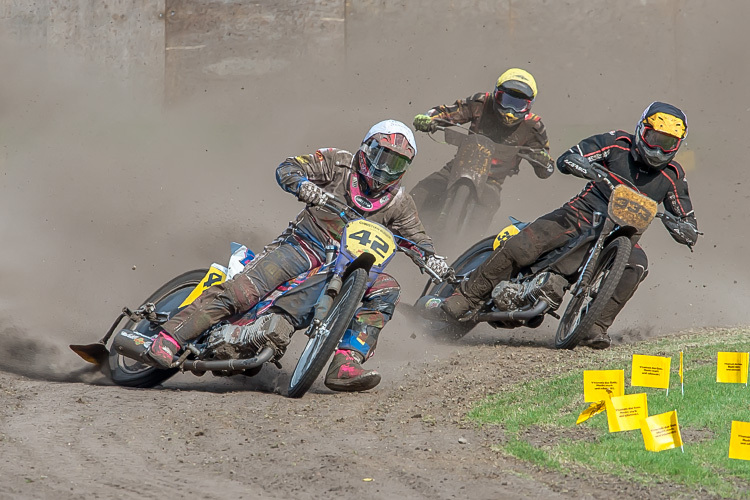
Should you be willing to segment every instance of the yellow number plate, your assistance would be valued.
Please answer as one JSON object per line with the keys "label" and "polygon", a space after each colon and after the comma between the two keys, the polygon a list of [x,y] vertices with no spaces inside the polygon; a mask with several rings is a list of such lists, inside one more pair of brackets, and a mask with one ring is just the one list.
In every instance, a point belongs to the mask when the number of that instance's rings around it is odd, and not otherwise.
{"label": "yellow number plate", "polygon": [[511,224],[503,229],[497,236],[493,243],[493,250],[497,249],[500,246],[512,236],[519,233],[519,229],[515,225]]}
{"label": "yellow number plate", "polygon": [[356,258],[363,253],[369,253],[375,257],[374,265],[381,265],[393,255],[396,251],[396,245],[395,240],[391,232],[387,229],[379,224],[370,221],[362,220],[356,220],[346,225],[346,238],[344,244],[347,251]]}
{"label": "yellow number plate", "polygon": [[216,284],[223,283],[226,279],[226,269],[216,264],[213,264],[208,271],[202,280],[193,290],[179,306],[181,308],[186,306],[191,303],[208,288]]}
{"label": "yellow number plate", "polygon": [[646,229],[655,216],[657,211],[657,203],[653,200],[623,185],[618,185],[612,193],[608,209],[610,216],[617,224],[631,226],[642,232]]}

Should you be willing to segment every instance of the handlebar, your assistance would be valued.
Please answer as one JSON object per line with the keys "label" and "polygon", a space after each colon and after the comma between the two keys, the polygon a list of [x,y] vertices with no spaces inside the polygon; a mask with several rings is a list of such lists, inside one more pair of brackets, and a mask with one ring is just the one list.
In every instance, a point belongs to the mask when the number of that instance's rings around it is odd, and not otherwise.
{"label": "handlebar", "polygon": [[[336,197],[334,194],[326,192],[326,201],[322,204],[314,205],[308,204],[307,207],[314,206],[324,208],[340,217],[346,223],[359,219],[363,219],[364,215],[359,212],[344,201]],[[396,239],[404,240],[417,249],[417,250],[397,244],[397,250],[406,254],[420,269],[423,274],[428,274],[433,282],[439,283],[444,280],[427,266],[424,257],[427,251],[418,244],[397,235],[393,235]],[[451,268],[445,279],[454,276]]]}

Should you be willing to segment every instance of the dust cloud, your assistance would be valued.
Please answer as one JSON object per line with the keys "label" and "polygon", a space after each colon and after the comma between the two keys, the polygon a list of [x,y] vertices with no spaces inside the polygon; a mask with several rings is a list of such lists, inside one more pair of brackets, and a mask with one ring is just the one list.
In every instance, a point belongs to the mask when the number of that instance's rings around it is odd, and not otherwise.
{"label": "dust cloud", "polygon": [[[746,3],[736,0],[717,7],[715,22],[703,23],[694,14],[662,9],[658,14],[678,17],[679,32],[653,35],[654,24],[625,19],[617,25],[591,18],[604,13],[572,8],[566,12],[539,5],[529,7],[535,25],[519,26],[506,19],[409,10],[371,20],[353,20],[345,56],[337,63],[299,61],[295,68],[240,82],[218,93],[209,88],[167,110],[154,96],[159,93],[134,81],[116,81],[105,70],[56,53],[21,47],[5,39],[0,59],[0,149],[3,251],[0,271],[4,288],[0,297],[0,369],[55,379],[82,366],[66,344],[94,342],[103,336],[123,305],[133,306],[177,273],[227,260],[231,240],[260,251],[302,207],[275,185],[274,169],[283,158],[327,146],[355,150],[368,126],[387,117],[410,123],[416,113],[492,88],[496,77],[508,67],[522,66],[536,76],[540,90],[534,109],[546,123],[554,156],[589,134],[616,129],[632,130],[643,109],[655,99],[679,105],[689,114],[690,132],[683,158],[700,227],[706,234],[692,253],[673,242],[657,222],[642,240],[652,266],[649,276],[612,328],[618,337],[661,335],[687,328],[749,323],[750,311],[745,305],[750,279],[744,257],[749,251],[743,221],[749,207],[743,138],[750,112],[750,97],[745,91],[749,68],[742,63],[748,35],[740,24],[748,15]],[[580,180],[557,174],[542,182],[528,168],[505,183],[501,208],[491,227],[502,228],[509,214],[528,221],[562,204],[582,188]],[[397,363],[431,355],[434,349],[399,312],[381,337],[379,363]],[[420,153],[405,182],[407,189],[450,159],[454,150],[418,134]],[[390,269],[403,285],[403,302],[414,302],[425,281],[404,258]],[[478,332],[481,339],[530,339],[546,347],[555,325],[550,322],[535,332]],[[650,2],[641,2],[632,15],[635,19]],[[654,46],[667,39],[672,51]],[[699,29],[699,40],[689,34]]]}

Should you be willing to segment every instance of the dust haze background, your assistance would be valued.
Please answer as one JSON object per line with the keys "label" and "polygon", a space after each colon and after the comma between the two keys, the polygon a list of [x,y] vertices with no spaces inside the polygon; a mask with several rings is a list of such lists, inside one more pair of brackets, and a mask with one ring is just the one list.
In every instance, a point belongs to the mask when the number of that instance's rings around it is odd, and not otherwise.
{"label": "dust haze background", "polygon": [[[159,92],[136,80],[115,80],[104,69],[50,49],[31,48],[5,38],[0,53],[0,191],[3,258],[0,262],[0,336],[3,340],[1,367],[26,374],[54,377],[81,363],[65,345],[98,341],[124,305],[134,306],[167,280],[184,271],[227,260],[230,241],[240,241],[257,250],[279,233],[302,206],[275,184],[274,169],[286,156],[308,153],[320,147],[357,148],[364,132],[380,119],[395,118],[410,124],[414,114],[492,88],[499,73],[512,66],[527,68],[536,77],[540,90],[534,108],[547,125],[553,156],[590,134],[621,128],[631,132],[643,109],[655,99],[673,103],[688,112],[690,130],[684,158],[699,224],[705,235],[692,253],[673,242],[657,221],[642,241],[651,263],[649,276],[611,329],[626,340],[694,327],[749,323],[746,222],[748,207],[745,133],[749,122],[747,32],[744,27],[750,8],[744,0],[710,3],[633,1],[633,13],[615,16],[601,4],[532,2],[528,6],[536,23],[515,24],[512,19],[450,10],[447,3],[416,3],[367,19],[353,19],[348,28],[346,54],[335,64],[308,56],[291,67],[219,89],[197,87],[193,97],[166,109],[155,97]],[[581,180],[557,173],[545,181],[537,180],[529,167],[504,184],[502,206],[491,228],[502,228],[509,214],[528,221],[564,203],[584,186]],[[382,336],[377,359],[398,362],[416,354],[428,356],[431,347],[409,337],[409,323],[399,314]],[[418,157],[405,182],[407,189],[452,158],[453,148],[433,142],[420,133]],[[402,258],[391,269],[404,287],[403,301],[413,302],[425,280]],[[529,337],[544,345],[556,326],[552,320]],[[678,30],[661,29],[659,19],[677,20]],[[496,331],[495,337],[523,336],[527,333]],[[458,249],[437,250],[455,258]]]}

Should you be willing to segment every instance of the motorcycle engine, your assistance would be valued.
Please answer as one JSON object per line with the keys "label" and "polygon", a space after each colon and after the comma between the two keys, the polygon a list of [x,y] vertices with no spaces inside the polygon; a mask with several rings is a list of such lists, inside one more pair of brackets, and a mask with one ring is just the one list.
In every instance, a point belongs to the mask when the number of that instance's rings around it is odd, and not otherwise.
{"label": "motorcycle engine", "polygon": [[502,281],[493,289],[492,296],[493,303],[499,311],[512,311],[535,303],[541,298],[545,299],[553,310],[557,309],[561,304],[565,291],[569,285],[567,279],[557,273],[546,272],[538,275],[534,278],[521,283],[515,283],[507,281]]}
{"label": "motorcycle engine", "polygon": [[256,355],[262,347],[269,345],[276,350],[275,360],[280,358],[290,341],[290,337],[294,329],[288,321],[274,314],[263,315],[250,325],[243,325],[225,324],[214,330],[210,335],[207,342],[208,346],[208,351],[212,353],[212,359],[222,360],[227,359],[237,359],[248,358]]}

